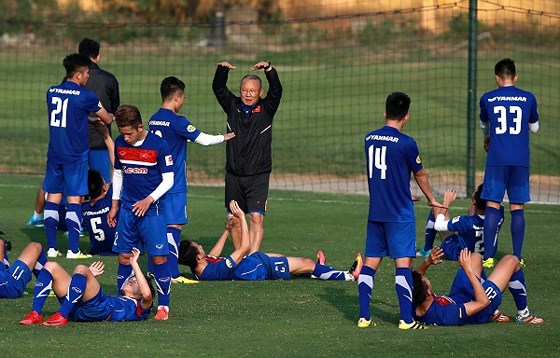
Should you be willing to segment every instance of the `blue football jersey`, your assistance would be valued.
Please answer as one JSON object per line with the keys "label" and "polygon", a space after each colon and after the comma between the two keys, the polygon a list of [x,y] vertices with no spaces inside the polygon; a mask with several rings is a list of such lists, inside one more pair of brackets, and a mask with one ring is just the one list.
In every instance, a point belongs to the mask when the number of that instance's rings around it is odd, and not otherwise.
{"label": "blue football jersey", "polygon": [[[122,205],[129,210],[132,210],[132,205],[148,196],[159,186],[162,181],[162,174],[168,172],[173,172],[173,159],[169,147],[166,142],[155,134],[148,133],[142,144],[138,146],[127,144],[122,135],[119,135],[115,141],[115,169],[123,171],[123,183],[120,200]],[[154,210],[158,207],[159,203],[155,203],[149,207],[147,214]]]}
{"label": "blue football jersey", "polygon": [[[455,232],[462,237],[470,252],[484,252],[483,239],[483,235],[484,217],[477,214],[472,215],[467,215],[457,216],[448,221],[447,230]],[[498,233],[504,221],[504,208],[503,204],[500,208],[500,215],[501,217],[498,223]]]}
{"label": "blue football jersey", "polygon": [[488,281],[482,282],[487,294],[493,293],[492,297],[489,296],[491,302],[490,305],[473,315],[468,316],[466,312],[465,304],[475,300],[474,291],[467,276],[463,270],[459,269],[452,284],[452,287],[449,295],[437,295],[433,294],[434,301],[423,316],[419,316],[413,311],[416,320],[429,324],[436,325],[451,326],[469,324],[481,324],[489,322],[494,312],[500,305],[502,298],[501,292],[492,282]]}
{"label": "blue football jersey", "polygon": [[490,145],[487,156],[487,165],[502,165],[529,166],[530,149],[529,144],[529,123],[534,123],[539,120],[536,97],[531,93],[513,86],[507,86],[498,88],[484,94],[480,100],[480,120],[489,126]]}
{"label": "blue football jersey", "polygon": [[112,248],[115,237],[116,227],[109,227],[107,220],[107,215],[111,208],[112,204],[112,187],[111,185],[105,197],[99,200],[92,205],[90,201],[87,201],[82,204],[82,216],[83,214],[82,225],[83,229],[89,233],[90,241],[90,254],[96,254],[103,252],[108,253],[112,252]]}
{"label": "blue football jersey", "polygon": [[164,139],[168,143],[174,162],[174,185],[168,192],[170,193],[187,191],[186,163],[187,157],[187,141],[195,141],[201,131],[194,127],[188,119],[168,109],[160,108],[151,118],[149,122],[150,131]]}
{"label": "blue football jersey", "polygon": [[210,260],[199,278],[201,280],[244,280],[249,281],[272,280],[282,279],[286,280],[291,278],[286,257],[270,257],[264,253],[256,252],[245,257],[237,264],[230,256],[218,260],[214,259]]}
{"label": "blue football jersey", "polygon": [[101,108],[100,101],[96,95],[75,83],[71,81],[67,81],[59,85],[50,87],[46,95],[47,104],[49,119],[49,133],[50,137],[48,147],[47,158],[54,163],[63,164],[68,164],[79,163],[87,160],[89,151],[88,132],[88,112],[98,112]]}
{"label": "blue football jersey", "polygon": [[387,126],[380,129],[370,132],[365,138],[366,168],[370,198],[369,221],[392,222],[414,222],[414,212],[410,186],[410,179],[411,173],[415,173],[422,169],[422,165],[417,145],[414,139],[391,127]]}
{"label": "blue football jersey", "polygon": [[131,321],[139,321],[147,319],[151,311],[151,307],[145,310],[141,306],[141,300],[137,300],[129,297],[123,296],[107,296],[107,300],[111,308],[111,315],[110,320],[114,322]]}

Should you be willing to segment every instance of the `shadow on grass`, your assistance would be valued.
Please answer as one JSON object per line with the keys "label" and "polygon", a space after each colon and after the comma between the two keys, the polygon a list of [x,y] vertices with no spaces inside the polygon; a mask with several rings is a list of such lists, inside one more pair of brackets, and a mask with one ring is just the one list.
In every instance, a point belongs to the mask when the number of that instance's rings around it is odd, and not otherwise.
{"label": "shadow on grass", "polygon": [[[329,303],[340,312],[344,315],[345,318],[353,322],[357,322],[359,315],[359,305],[357,287],[356,287],[355,292],[349,292],[345,287],[334,287],[325,287],[325,289],[319,296],[320,298]],[[398,321],[398,316],[394,313],[398,311],[398,304],[391,304],[377,300],[372,300],[370,307],[372,316],[376,322],[383,322],[393,324]]]}

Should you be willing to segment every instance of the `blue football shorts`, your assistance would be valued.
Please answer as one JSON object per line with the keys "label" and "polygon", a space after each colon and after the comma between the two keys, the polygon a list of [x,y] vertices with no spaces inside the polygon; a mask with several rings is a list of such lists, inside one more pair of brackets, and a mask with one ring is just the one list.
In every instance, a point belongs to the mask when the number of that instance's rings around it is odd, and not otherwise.
{"label": "blue football shorts", "polygon": [[529,168],[520,166],[487,166],[485,170],[483,189],[481,196],[484,199],[499,203],[503,201],[505,193],[507,192],[510,203],[519,204],[523,204],[530,201]]}
{"label": "blue football shorts", "polygon": [[89,168],[98,171],[102,175],[106,183],[112,182],[112,179],[110,173],[112,165],[110,160],[109,153],[107,149],[90,149],[88,156]]}
{"label": "blue football shorts", "polygon": [[45,177],[43,183],[43,189],[48,193],[63,193],[67,196],[80,196],[88,194],[88,162],[84,161],[76,164],[57,164],[47,160]]}
{"label": "blue football shorts", "polygon": [[388,222],[380,222],[368,221],[366,242],[365,249],[365,257],[389,257],[393,259],[416,256],[416,227],[414,222],[410,223]]}
{"label": "blue football shorts", "polygon": [[14,264],[6,271],[0,271],[0,298],[17,298],[22,297],[26,286],[31,281],[32,275],[30,268],[23,262],[17,259]]}
{"label": "blue football shorts", "polygon": [[171,224],[184,225],[188,223],[187,212],[187,197],[186,192],[179,192],[177,193],[166,193],[160,200],[163,204],[163,208],[165,220],[168,225]]}
{"label": "blue football shorts", "polygon": [[118,217],[117,226],[117,231],[115,235],[115,240],[113,244],[113,251],[117,253],[132,253],[132,248],[135,247],[139,249],[143,247],[150,256],[167,256],[169,253],[167,238],[167,228],[163,214],[155,215],[146,215],[142,217],[137,216],[129,210],[121,206]]}
{"label": "blue football shorts", "polygon": [[103,321],[109,316],[111,312],[111,308],[107,299],[102,289],[100,289],[96,296],[89,300],[85,302],[80,301],[74,306],[69,315],[69,316],[73,321],[92,322]]}

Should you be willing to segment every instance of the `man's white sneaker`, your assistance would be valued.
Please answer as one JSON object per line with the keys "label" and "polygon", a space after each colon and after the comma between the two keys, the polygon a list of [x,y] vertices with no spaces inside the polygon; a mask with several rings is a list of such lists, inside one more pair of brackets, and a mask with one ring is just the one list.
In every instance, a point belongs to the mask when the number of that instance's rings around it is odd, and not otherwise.
{"label": "man's white sneaker", "polygon": [[47,257],[52,258],[60,257],[63,255],[59,251],[53,248],[49,248],[47,252]]}

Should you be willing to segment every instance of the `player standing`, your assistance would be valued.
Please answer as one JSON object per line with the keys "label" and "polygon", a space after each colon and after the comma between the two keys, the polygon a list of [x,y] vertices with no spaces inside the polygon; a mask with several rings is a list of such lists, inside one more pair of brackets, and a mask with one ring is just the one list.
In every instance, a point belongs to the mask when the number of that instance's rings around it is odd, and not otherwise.
{"label": "player standing", "polygon": [[384,115],[386,123],[384,127],[370,132],[365,138],[366,167],[370,199],[365,252],[365,262],[358,280],[358,287],[360,310],[360,316],[357,327],[364,328],[374,325],[369,309],[375,274],[384,256],[394,258],[396,270],[395,275],[396,290],[400,308],[399,329],[422,329],[426,327],[412,319],[412,260],[416,253],[415,219],[410,184],[410,172],[414,174],[415,179],[431,206],[442,206],[436,202],[420,159],[418,147],[414,139],[402,133],[402,129],[409,119],[410,97],[404,93],[394,92],[387,97]]}
{"label": "player standing", "polygon": [[87,181],[89,144],[86,139],[88,135],[88,113],[93,112],[106,124],[112,123],[113,117],[101,105],[97,96],[83,87],[88,80],[90,59],[84,55],[76,54],[69,54],[63,61],[68,80],[59,85],[50,87],[46,95],[49,118],[49,139],[45,178],[43,184],[43,190],[48,193],[45,205],[45,227],[48,249],[47,253],[49,257],[59,256],[58,247],[56,241],[56,233],[59,220],[58,209],[64,193],[68,204],[65,221],[68,232],[69,243],[66,257],[72,259],[92,257],[82,254],[78,246],[81,227],[82,214],[81,209],[81,196],[88,193]]}
{"label": "player standing", "polygon": [[115,165],[113,177],[113,188],[112,207],[107,217],[109,225],[118,227],[113,247],[113,251],[119,254],[119,264],[117,274],[117,285],[119,292],[134,272],[130,264],[133,248],[141,244],[151,258],[153,265],[150,266],[155,279],[158,293],[158,310],[154,319],[161,320],[168,320],[171,277],[167,259],[169,252],[166,235],[166,225],[160,198],[172,187],[174,178],[172,157],[167,142],[144,129],[140,113],[137,107],[130,105],[121,105],[115,114],[115,118],[120,134],[115,141]]}
{"label": "player standing", "polygon": [[185,84],[178,78],[171,76],[163,79],[160,86],[162,101],[161,108],[151,117],[149,122],[150,132],[160,136],[168,143],[174,162],[174,184],[162,199],[164,203],[164,213],[167,225],[167,240],[169,244],[169,250],[168,261],[173,282],[178,283],[189,283],[188,279],[180,275],[178,265],[178,248],[182,227],[188,222],[187,211],[187,177],[186,173],[187,145],[188,140],[204,146],[219,144],[234,137],[235,133],[228,133],[224,135],[210,135],[200,131],[185,117],[178,114],[184,104],[185,96]]}
{"label": "player standing", "polygon": [[506,58],[498,62],[495,66],[495,80],[498,88],[484,94],[480,100],[480,119],[485,137],[485,143],[489,140],[489,144],[484,177],[484,187],[481,197],[488,200],[484,225],[484,259],[492,262],[485,262],[485,267],[491,267],[493,263],[493,257],[496,251],[496,244],[501,203],[507,190],[510,205],[513,254],[522,260],[522,252],[525,230],[524,204],[530,200],[529,166],[530,160],[529,131],[537,133],[539,126],[539,118],[536,99],[533,93],[514,87],[518,78],[513,60]]}

